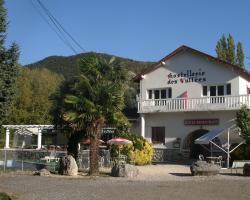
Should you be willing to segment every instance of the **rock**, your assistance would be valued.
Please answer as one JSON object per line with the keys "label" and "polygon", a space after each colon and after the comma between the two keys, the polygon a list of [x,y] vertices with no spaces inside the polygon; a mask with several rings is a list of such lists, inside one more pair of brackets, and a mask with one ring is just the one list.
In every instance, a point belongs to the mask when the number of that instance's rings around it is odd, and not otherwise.
{"label": "rock", "polygon": [[50,176],[51,175],[50,171],[44,168],[38,171],[36,171],[35,170],[34,175],[43,176]]}
{"label": "rock", "polygon": [[78,167],[75,160],[72,155],[66,155],[68,156],[64,156],[60,158],[59,163],[59,167],[58,172],[60,175],[77,176],[78,172]]}
{"label": "rock", "polygon": [[118,177],[136,177],[139,173],[139,171],[136,166],[128,164],[123,164],[125,165],[114,165],[116,166],[112,167],[111,172],[111,176]]}
{"label": "rock", "polygon": [[196,161],[195,163],[194,161],[190,167],[191,173],[194,176],[199,175],[204,176],[215,175],[219,174],[220,168],[220,166],[218,165],[213,164],[209,163],[208,163],[205,161]]}
{"label": "rock", "polygon": [[243,171],[243,175],[246,176],[250,176],[250,164],[246,163],[245,165],[244,163]]}

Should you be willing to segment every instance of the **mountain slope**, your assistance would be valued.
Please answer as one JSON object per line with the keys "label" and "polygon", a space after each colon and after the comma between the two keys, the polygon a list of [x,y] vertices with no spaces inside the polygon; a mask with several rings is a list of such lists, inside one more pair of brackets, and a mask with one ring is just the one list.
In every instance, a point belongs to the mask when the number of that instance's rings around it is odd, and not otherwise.
{"label": "mountain slope", "polygon": [[[66,80],[74,76],[78,75],[79,71],[78,66],[78,62],[83,59],[90,55],[91,52],[87,53],[84,53],[72,56],[65,57],[63,56],[51,56],[44,59],[35,63],[24,66],[25,67],[38,69],[45,68],[61,75],[63,75]],[[126,69],[128,70],[128,75],[130,79],[147,67],[155,63],[152,62],[147,62],[135,61],[130,59],[118,57],[111,55],[99,53],[96,53],[97,57],[102,57],[106,59],[106,60],[110,60],[112,57],[116,57],[116,62],[117,62]],[[134,118],[138,117],[137,110],[136,96],[137,92],[137,85],[132,80],[128,85],[128,86],[125,92],[125,105],[124,114],[129,118]]]}
{"label": "mountain slope", "polygon": [[[86,58],[91,52],[87,52],[89,53],[82,53],[77,55],[65,57],[66,56],[51,56],[44,59],[35,63],[27,65],[24,67],[33,68],[46,68],[54,72],[61,74],[67,79],[78,74],[79,70],[78,69],[78,62],[82,59]],[[153,62],[149,62],[135,61],[130,59],[118,57],[114,56],[121,65],[125,67],[128,71],[132,72],[135,74],[139,73],[143,69],[153,64]],[[108,60],[113,57],[113,55],[98,53],[95,54],[99,57],[103,57]]]}

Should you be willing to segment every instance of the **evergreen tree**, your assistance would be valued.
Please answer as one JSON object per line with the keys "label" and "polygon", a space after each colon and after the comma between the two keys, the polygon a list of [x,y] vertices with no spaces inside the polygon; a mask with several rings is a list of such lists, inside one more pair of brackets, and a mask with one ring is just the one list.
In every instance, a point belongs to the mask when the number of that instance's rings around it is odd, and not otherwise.
{"label": "evergreen tree", "polygon": [[227,61],[227,54],[226,56],[227,48],[227,41],[225,35],[223,34],[221,38],[217,43],[216,48],[217,57],[222,60],[225,61]]}
{"label": "evergreen tree", "polygon": [[238,42],[237,45],[237,53],[236,64],[239,66],[244,67],[244,57],[243,46],[241,42]]}
{"label": "evergreen tree", "polygon": [[226,53],[227,57],[227,61],[232,64],[235,64],[235,59],[236,61],[235,56],[236,58],[235,53],[235,47],[234,40],[231,34],[230,33],[227,39],[227,55]]}
{"label": "evergreen tree", "polygon": [[18,67],[17,63],[19,55],[19,52],[18,47],[14,42],[9,49],[4,46],[5,43],[6,33],[7,24],[6,19],[7,12],[5,8],[4,7],[4,0],[0,0],[0,126],[6,119],[9,113],[15,96],[15,85],[16,79],[18,72]]}
{"label": "evergreen tree", "polygon": [[216,48],[217,57],[222,60],[230,63],[233,64],[237,65],[241,67],[244,67],[244,57],[243,46],[241,42],[238,42],[237,45],[237,49],[235,53],[235,45],[234,40],[231,34],[228,35],[228,37],[225,37],[224,33],[221,38],[217,43]]}

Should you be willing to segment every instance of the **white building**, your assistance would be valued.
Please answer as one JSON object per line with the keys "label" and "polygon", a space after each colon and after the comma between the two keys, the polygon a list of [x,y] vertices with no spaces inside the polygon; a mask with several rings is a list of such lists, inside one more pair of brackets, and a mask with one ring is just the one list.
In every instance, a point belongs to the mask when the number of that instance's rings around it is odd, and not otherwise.
{"label": "white building", "polygon": [[245,103],[249,108],[250,102],[249,90],[250,86],[250,74],[242,68],[228,63],[206,54],[186,46],[181,46],[154,65],[145,70],[133,79],[140,84],[140,93],[138,96],[138,111],[141,117],[141,135],[153,143],[161,143],[168,149],[179,149],[178,151],[190,153],[190,157],[195,157],[200,153],[196,146],[195,152],[193,152],[194,140],[210,130],[224,126],[230,120],[235,118],[236,112]]}

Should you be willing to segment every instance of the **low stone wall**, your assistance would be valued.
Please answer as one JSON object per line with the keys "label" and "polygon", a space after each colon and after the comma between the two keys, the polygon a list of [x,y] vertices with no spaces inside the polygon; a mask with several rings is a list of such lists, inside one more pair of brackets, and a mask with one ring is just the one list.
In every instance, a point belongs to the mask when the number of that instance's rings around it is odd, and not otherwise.
{"label": "low stone wall", "polygon": [[181,161],[186,159],[189,158],[189,152],[181,152],[180,149],[175,149],[159,148],[154,148],[153,162],[160,162],[177,161]]}

